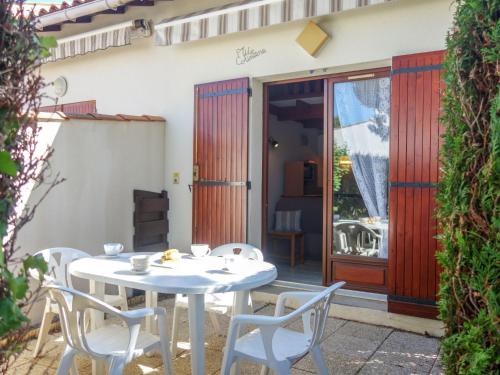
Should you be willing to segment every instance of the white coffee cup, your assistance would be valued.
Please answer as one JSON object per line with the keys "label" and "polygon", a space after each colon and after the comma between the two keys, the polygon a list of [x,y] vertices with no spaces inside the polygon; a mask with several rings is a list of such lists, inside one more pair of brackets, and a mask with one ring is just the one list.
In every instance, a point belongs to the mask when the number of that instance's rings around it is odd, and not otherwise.
{"label": "white coffee cup", "polygon": [[211,251],[208,244],[192,244],[191,247],[191,251],[194,257],[198,258],[199,257],[203,257],[208,255],[212,252]]}
{"label": "white coffee cup", "polygon": [[149,256],[145,255],[137,255],[130,257],[130,261],[132,270],[140,272],[145,271],[148,269],[149,263]]}
{"label": "white coffee cup", "polygon": [[104,251],[106,255],[111,256],[115,256],[122,252],[124,247],[123,246],[122,244],[118,243],[106,243],[108,244],[104,244]]}

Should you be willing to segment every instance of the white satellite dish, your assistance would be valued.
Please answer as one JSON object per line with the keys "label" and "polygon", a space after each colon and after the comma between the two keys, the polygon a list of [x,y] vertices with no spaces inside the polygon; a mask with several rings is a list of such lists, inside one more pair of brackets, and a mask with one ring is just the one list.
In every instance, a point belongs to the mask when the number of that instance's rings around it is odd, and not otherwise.
{"label": "white satellite dish", "polygon": [[68,83],[65,77],[61,76],[60,75],[53,83],[54,88],[54,92],[57,97],[63,97],[67,92],[68,87]]}

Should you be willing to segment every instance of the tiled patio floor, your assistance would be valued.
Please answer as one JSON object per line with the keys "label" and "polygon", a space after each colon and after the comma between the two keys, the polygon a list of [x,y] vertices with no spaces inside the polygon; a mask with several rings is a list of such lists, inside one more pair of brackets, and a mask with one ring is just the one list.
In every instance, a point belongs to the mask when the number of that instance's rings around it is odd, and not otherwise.
{"label": "tiled patio floor", "polygon": [[[331,374],[427,374],[436,375],[442,373],[438,357],[439,343],[437,339],[387,328],[338,319],[330,318],[328,322],[322,349]],[[35,375],[44,374],[55,374],[63,346],[63,342],[60,334],[53,334],[46,345],[42,354],[35,360],[31,355],[35,342],[30,342],[26,351],[16,360],[9,373],[18,375],[25,374]],[[217,374],[220,370],[222,358],[222,348],[225,343],[225,337],[218,335],[206,319],[206,374]],[[178,355],[173,362],[175,375],[190,375],[190,352],[189,347],[187,313],[182,318]],[[146,374],[151,375],[163,374],[161,358],[157,355],[140,357],[126,367],[125,374],[130,375]],[[314,365],[308,355],[295,365],[292,374],[299,375],[307,375],[315,372]],[[77,365],[81,375],[90,374],[90,361],[86,358],[77,358]],[[254,364],[242,363],[241,375],[260,374],[260,368]],[[255,304],[256,314],[273,315],[274,305]],[[167,308],[171,319],[173,299],[166,299],[159,303]],[[227,330],[229,318],[221,316],[220,320],[222,329]],[[301,329],[301,324],[297,321],[290,325],[295,329]]]}

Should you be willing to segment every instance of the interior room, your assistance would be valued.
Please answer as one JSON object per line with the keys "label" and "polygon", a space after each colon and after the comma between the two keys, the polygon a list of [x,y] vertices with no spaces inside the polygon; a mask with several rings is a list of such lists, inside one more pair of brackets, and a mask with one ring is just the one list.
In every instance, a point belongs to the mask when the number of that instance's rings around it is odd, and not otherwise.
{"label": "interior room", "polygon": [[272,85],[268,87],[268,165],[267,256],[278,267],[279,280],[322,285],[323,181],[323,130],[324,126],[323,89],[323,80],[306,81]]}

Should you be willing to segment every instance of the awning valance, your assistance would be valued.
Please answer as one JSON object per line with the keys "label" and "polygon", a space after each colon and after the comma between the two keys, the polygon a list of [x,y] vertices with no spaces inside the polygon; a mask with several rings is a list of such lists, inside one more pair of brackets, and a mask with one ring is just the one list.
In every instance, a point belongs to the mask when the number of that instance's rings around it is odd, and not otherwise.
{"label": "awning valance", "polygon": [[245,31],[301,19],[326,15],[346,10],[364,7],[376,4],[389,2],[393,0],[247,0],[186,15],[164,20],[155,26],[155,44],[165,46],[223,35],[231,33]]}
{"label": "awning valance", "polygon": [[142,19],[137,19],[85,33],[57,40],[57,47],[50,49],[51,56],[45,59],[43,63],[55,61],[106,49],[112,47],[117,47],[129,45],[132,39],[146,37],[151,35],[151,26],[149,21]]}

